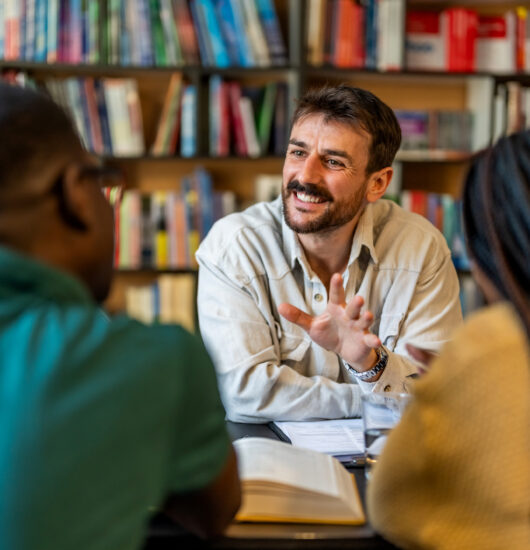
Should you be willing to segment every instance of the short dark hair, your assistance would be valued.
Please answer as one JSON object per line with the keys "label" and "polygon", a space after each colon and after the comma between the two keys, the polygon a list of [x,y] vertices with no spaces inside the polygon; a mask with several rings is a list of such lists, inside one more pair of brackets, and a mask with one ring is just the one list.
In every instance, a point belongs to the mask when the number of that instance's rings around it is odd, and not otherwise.
{"label": "short dark hair", "polygon": [[465,180],[463,195],[463,221],[468,249],[473,260],[502,296],[513,304],[525,325],[530,337],[530,131],[524,131],[501,139],[492,147],[480,153],[474,158]]}
{"label": "short dark hair", "polygon": [[0,81],[0,173],[0,191],[5,191],[14,184],[21,186],[51,158],[81,149],[78,135],[69,116],[50,98],[42,92]]}
{"label": "short dark hair", "polygon": [[391,165],[401,142],[401,130],[397,119],[391,108],[369,91],[345,85],[341,85],[334,87],[325,86],[325,87],[310,89],[299,99],[292,121],[292,126],[300,119],[308,115],[322,113],[327,121],[334,121],[352,125],[356,130],[360,129],[368,133],[371,137],[369,156],[366,172],[369,174]]}

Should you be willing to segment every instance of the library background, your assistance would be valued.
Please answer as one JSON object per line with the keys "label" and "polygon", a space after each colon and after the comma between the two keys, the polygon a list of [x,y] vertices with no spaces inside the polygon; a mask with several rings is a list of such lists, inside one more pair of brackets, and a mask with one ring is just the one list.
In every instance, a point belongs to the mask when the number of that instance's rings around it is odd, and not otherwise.
{"label": "library background", "polygon": [[445,234],[460,275],[464,313],[476,308],[482,300],[472,281],[461,232],[458,194],[471,154],[502,135],[530,126],[530,20],[526,6],[511,1],[347,0],[0,0],[0,69],[2,78],[24,85],[42,87],[71,114],[85,147],[122,171],[124,191],[107,190],[115,208],[117,277],[106,305],[110,312],[124,311],[147,322],[179,322],[196,331],[195,302],[196,270],[194,251],[216,218],[260,200],[269,200],[279,193],[283,160],[294,99],[313,85],[346,83],[370,90],[394,109],[403,131],[403,142],[395,163],[395,176],[388,195],[408,209],[424,215]]}

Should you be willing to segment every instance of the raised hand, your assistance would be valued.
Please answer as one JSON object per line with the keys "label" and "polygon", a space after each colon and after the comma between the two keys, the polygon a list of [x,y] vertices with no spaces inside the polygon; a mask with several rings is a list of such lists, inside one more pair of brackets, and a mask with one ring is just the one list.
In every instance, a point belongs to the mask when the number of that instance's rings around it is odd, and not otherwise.
{"label": "raised hand", "polygon": [[323,314],[316,316],[310,315],[290,304],[284,303],[279,305],[279,313],[289,321],[294,323],[306,330],[313,341],[326,349],[336,353],[352,366],[362,371],[372,367],[376,360],[376,355],[374,349],[381,345],[380,338],[368,331],[373,322],[373,314],[369,311],[361,311],[365,300],[360,296],[354,296],[350,302],[346,304],[342,276],[337,273],[332,276],[330,283],[329,298],[326,310]]}

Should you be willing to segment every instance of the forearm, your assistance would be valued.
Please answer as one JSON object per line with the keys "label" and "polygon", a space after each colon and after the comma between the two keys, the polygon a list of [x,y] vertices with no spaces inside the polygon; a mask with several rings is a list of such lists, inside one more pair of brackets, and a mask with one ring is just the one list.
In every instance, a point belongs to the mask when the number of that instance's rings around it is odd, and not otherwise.
{"label": "forearm", "polygon": [[308,377],[300,374],[288,366],[265,363],[246,368],[239,368],[217,374],[228,420],[239,422],[262,423],[272,420],[297,420],[328,419],[360,416],[360,402],[361,388],[355,383],[339,383],[321,376]]}

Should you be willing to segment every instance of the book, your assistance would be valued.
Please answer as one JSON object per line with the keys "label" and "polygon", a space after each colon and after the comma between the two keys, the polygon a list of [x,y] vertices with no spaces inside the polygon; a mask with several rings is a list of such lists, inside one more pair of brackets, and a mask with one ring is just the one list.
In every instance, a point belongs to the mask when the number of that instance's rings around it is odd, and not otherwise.
{"label": "book", "polygon": [[314,523],[356,525],[365,523],[365,516],[354,477],[332,456],[306,449],[301,449],[280,441],[255,437],[235,440],[234,445],[238,460],[238,468],[242,486],[242,504],[235,517],[236,521],[296,523]]}
{"label": "book", "polygon": [[514,11],[510,11],[505,14],[497,16],[491,15],[488,16],[482,15],[478,18],[478,22],[476,46],[476,70],[479,71],[502,74],[503,73],[515,73],[516,69],[516,15]]}
{"label": "book", "polygon": [[423,11],[408,11],[406,18],[406,41],[405,45],[406,55],[406,65],[408,69],[442,71],[445,66],[445,45],[441,30],[440,21],[440,16],[437,12]]}
{"label": "book", "polygon": [[475,61],[476,41],[478,25],[478,14],[473,10],[455,7],[443,11],[441,17],[441,22],[442,34],[444,35],[446,54],[446,63],[445,70],[453,72],[473,72],[475,69]]}
{"label": "book", "polygon": [[287,55],[285,43],[281,31],[275,7],[273,0],[255,0],[258,12],[268,47],[270,56],[271,65],[284,65],[287,61]]}

